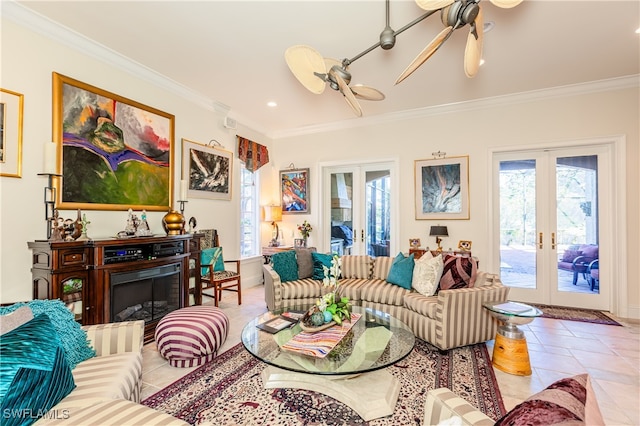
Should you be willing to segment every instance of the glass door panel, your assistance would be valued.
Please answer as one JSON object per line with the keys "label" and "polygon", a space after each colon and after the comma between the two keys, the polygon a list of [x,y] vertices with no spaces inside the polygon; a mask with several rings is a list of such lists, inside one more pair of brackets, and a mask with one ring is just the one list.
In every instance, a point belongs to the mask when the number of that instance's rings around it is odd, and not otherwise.
{"label": "glass door panel", "polygon": [[390,170],[377,170],[365,172],[366,188],[366,249],[368,254],[372,256],[390,256],[390,237],[391,233],[390,226]]}

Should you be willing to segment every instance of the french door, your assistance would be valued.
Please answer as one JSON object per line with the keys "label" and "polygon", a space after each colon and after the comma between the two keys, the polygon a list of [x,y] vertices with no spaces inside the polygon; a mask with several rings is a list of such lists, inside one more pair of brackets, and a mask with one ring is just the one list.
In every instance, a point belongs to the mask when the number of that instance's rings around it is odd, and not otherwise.
{"label": "french door", "polygon": [[603,248],[611,247],[612,211],[611,186],[610,154],[607,146],[591,146],[516,152],[495,153],[493,158],[494,182],[494,211],[499,212],[494,218],[494,229],[499,233],[494,240],[499,242],[500,275],[504,284],[511,287],[510,299],[554,305],[609,310],[611,284],[600,271],[608,271],[612,261]]}
{"label": "french door", "polygon": [[392,184],[395,173],[393,162],[384,162],[359,165],[326,166],[322,168],[323,180],[323,221],[325,232],[324,238],[326,249],[341,254],[366,254],[374,256],[387,256],[391,254],[393,227],[392,215],[395,209],[393,207]]}

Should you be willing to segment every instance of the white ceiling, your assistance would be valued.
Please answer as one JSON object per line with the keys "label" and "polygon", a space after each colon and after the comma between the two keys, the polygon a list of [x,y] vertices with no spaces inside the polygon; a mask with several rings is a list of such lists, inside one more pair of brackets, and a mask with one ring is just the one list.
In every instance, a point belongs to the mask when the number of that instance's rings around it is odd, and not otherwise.
{"label": "white ceiling", "polygon": [[[86,1],[19,1],[22,5],[189,88],[214,102],[228,106],[232,117],[274,137],[305,128],[324,126],[347,120],[358,120],[340,94],[328,88],[322,95],[315,95],[305,89],[290,72],[284,60],[284,50],[295,44],[309,44],[327,57],[339,59],[352,57],[376,43],[385,25],[385,0],[327,1]],[[495,21],[495,29],[485,34],[484,53],[485,64],[474,79],[468,79],[463,72],[463,56],[468,27],[458,29],[439,51],[403,83],[394,87],[394,80],[443,27],[438,13],[399,35],[394,48],[386,51],[378,48],[351,64],[352,84],[361,83],[380,89],[387,97],[382,102],[360,101],[367,120],[385,117],[436,106],[629,76],[640,75],[640,36],[634,32],[640,25],[640,2],[636,0],[618,1],[525,1],[514,9],[499,9],[486,0],[481,3],[486,21]],[[424,13],[412,0],[390,0],[390,25],[395,31]],[[268,101],[278,102],[278,108],[266,107]]]}

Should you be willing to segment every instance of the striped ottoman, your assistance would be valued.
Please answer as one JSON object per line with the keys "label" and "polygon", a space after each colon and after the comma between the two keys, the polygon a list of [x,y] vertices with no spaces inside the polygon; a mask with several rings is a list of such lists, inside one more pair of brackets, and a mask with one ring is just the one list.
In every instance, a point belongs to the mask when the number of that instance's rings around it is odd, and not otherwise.
{"label": "striped ottoman", "polygon": [[229,322],[228,318],[220,308],[209,306],[190,306],[173,311],[162,318],[157,325],[155,332],[155,340],[160,353],[173,367],[188,367],[199,366],[212,360],[216,355],[218,350],[227,338]]}

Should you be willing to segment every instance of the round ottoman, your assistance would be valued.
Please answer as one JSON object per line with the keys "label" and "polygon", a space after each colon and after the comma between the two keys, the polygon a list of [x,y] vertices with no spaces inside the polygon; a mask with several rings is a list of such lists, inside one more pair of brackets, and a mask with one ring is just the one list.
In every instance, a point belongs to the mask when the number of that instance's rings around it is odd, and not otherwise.
{"label": "round ottoman", "polygon": [[209,306],[190,306],[173,311],[162,318],[157,325],[155,332],[155,340],[160,353],[173,367],[188,367],[199,366],[213,359],[216,355],[218,350],[227,338],[229,322],[228,318],[220,308]]}

